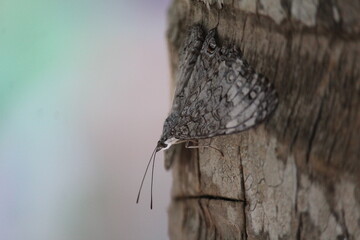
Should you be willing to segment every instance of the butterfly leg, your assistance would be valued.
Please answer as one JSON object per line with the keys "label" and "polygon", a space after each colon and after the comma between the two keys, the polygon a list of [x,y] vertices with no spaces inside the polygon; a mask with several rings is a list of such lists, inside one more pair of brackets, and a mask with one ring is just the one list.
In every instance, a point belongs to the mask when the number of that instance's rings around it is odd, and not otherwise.
{"label": "butterfly leg", "polygon": [[221,150],[210,145],[199,145],[189,146],[189,144],[190,142],[195,143],[194,141],[188,140],[185,145],[185,147],[190,149],[193,148],[197,148],[206,147],[211,148],[218,151],[222,156],[223,158],[224,156],[224,155],[222,151]]}

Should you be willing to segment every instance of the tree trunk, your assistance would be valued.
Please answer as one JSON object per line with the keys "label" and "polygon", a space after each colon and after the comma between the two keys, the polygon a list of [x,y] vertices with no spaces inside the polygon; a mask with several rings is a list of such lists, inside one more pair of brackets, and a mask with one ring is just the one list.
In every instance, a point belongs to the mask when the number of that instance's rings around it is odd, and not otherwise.
{"label": "tree trunk", "polygon": [[169,209],[169,234],[171,239],[324,239],[360,239],[360,77],[360,2],[355,0],[334,1],[314,0],[204,0],[200,1],[174,0],[169,11],[169,25],[168,38],[172,69],[174,77],[178,66],[179,48],[187,33],[188,26],[201,22],[205,29],[213,28],[219,20],[218,31],[220,40],[240,47],[249,63],[256,71],[264,74],[274,83],[279,95],[279,106],[270,120],[253,129],[238,134],[201,140],[198,145],[209,144],[222,150],[225,156],[210,148],[188,149],[176,145],[166,153],[167,163],[170,158],[175,161],[172,167],[173,175],[172,203]]}

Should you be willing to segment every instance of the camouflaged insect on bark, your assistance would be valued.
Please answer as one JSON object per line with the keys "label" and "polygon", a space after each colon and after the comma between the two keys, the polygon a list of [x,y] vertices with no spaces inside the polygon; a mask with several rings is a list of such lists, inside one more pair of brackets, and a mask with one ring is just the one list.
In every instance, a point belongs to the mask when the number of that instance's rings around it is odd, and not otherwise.
{"label": "camouflaged insect on bark", "polygon": [[261,74],[256,73],[243,57],[241,51],[233,47],[218,46],[216,39],[216,29],[212,29],[206,35],[200,25],[196,25],[190,28],[189,35],[181,49],[179,68],[177,74],[177,83],[171,112],[164,124],[162,136],[158,144],[158,150],[169,147],[170,145],[183,140],[192,140],[241,132],[260,123],[274,111],[278,102],[277,94],[273,86],[266,77]]}

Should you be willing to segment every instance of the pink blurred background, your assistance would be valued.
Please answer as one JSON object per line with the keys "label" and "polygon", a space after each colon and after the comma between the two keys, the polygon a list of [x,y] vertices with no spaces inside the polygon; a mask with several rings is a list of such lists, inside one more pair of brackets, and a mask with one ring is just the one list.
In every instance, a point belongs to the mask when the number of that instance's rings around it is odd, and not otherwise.
{"label": "pink blurred background", "polygon": [[4,54],[0,58],[0,112],[0,240],[72,240],[79,239],[94,240],[105,239],[167,239],[167,210],[170,200],[171,173],[164,170],[163,154],[158,154],[156,161],[154,189],[154,209],[150,211],[150,174],[146,179],[139,205],[135,203],[138,189],[148,160],[162,131],[162,125],[170,106],[169,67],[165,34],[167,9],[171,0],[144,1],[121,1],[101,0],[81,1],[55,0],[51,1],[37,0],[27,3],[5,0],[2,4],[0,27],[1,36],[0,49]]}

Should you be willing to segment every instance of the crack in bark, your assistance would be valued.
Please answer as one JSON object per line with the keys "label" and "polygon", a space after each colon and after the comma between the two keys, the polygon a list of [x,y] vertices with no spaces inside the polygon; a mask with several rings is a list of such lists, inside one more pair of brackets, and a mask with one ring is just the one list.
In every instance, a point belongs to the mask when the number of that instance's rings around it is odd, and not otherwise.
{"label": "crack in bark", "polygon": [[312,147],[315,136],[318,129],[318,126],[321,118],[323,107],[324,98],[322,97],[320,104],[319,110],[316,117],[310,137],[306,153],[306,162],[308,163],[310,158],[311,150],[312,152]]}
{"label": "crack in bark", "polygon": [[[285,137],[289,126],[292,119],[291,119],[292,117],[296,118],[292,115],[294,115],[295,107],[299,101],[300,93],[302,89],[301,85],[300,87],[296,89],[296,95],[292,104],[291,105],[290,109],[289,114],[287,117],[287,119],[285,124],[283,133],[283,137]],[[296,113],[297,115],[297,110]]]}
{"label": "crack in bark", "polygon": [[196,160],[197,166],[197,173],[198,185],[201,190],[201,177],[200,162],[200,156],[199,149],[197,149],[196,154],[196,159],[193,160]]}
{"label": "crack in bark", "polygon": [[[294,90],[291,89],[292,92],[296,91],[295,92],[294,94],[296,95],[293,102],[290,101],[290,109],[285,125],[283,133],[283,137],[285,137],[289,128],[291,128],[290,124],[296,117],[299,111],[299,101],[301,94],[303,91],[302,83],[298,86],[294,85]],[[291,35],[287,38],[289,39],[286,45],[286,49],[285,52],[287,52],[286,61],[290,61],[294,57],[291,55],[300,55],[301,49],[301,45],[299,44],[298,48],[296,48],[297,52],[292,48],[294,43],[293,44],[293,39]],[[303,34],[300,34],[300,40],[298,41],[302,42],[303,36]],[[287,74],[283,74],[282,79],[280,82],[283,81]],[[298,69],[294,67],[296,71]]]}
{"label": "crack in bark", "polygon": [[[243,43],[244,41],[245,32],[247,21],[247,15],[245,15],[244,23],[243,24],[243,28],[241,40],[240,42]],[[243,49],[241,51],[244,53],[245,48],[243,44]]]}
{"label": "crack in bark", "polygon": [[198,229],[198,234],[197,239],[201,239],[201,228],[202,230],[201,225],[202,221],[201,220],[203,219],[204,221],[204,229],[206,229],[205,234],[205,239],[207,239],[207,229],[206,225],[207,225],[206,221],[207,217],[206,219],[206,214],[203,206],[201,202],[202,201],[198,201],[199,206],[201,214],[202,214],[202,218],[200,216],[199,220],[200,222],[199,226],[200,226]]}
{"label": "crack in bark", "polygon": [[[335,146],[337,143],[337,139],[339,139],[338,135],[339,137],[340,127],[335,133],[331,144],[329,150],[328,157],[326,159],[327,163],[330,163],[331,161],[332,155],[335,148]],[[343,124],[338,124],[341,125]]]}
{"label": "crack in bark", "polygon": [[[244,202],[243,209],[243,213],[244,219],[243,217],[244,227],[244,240],[247,240],[248,237],[247,232],[246,212],[246,202],[245,185],[245,181],[243,167],[242,159],[240,154],[239,153],[240,158],[240,168],[241,182],[241,186],[243,194],[242,199],[243,197]],[[241,148],[240,150],[240,145],[239,147],[239,151],[240,153]]]}
{"label": "crack in bark", "polygon": [[302,212],[299,216],[299,222],[296,234],[296,240],[301,240],[302,238],[301,233],[303,226],[303,221],[302,217],[303,219],[303,215]]}
{"label": "crack in bark", "polygon": [[297,128],[293,137],[291,141],[289,149],[291,150],[289,151],[292,151],[298,137],[299,132],[299,128]]}
{"label": "crack in bark", "polygon": [[182,201],[187,200],[200,199],[217,200],[225,201],[236,202],[244,202],[245,204],[245,201],[241,199],[237,199],[233,198],[219,196],[209,195],[204,194],[206,195],[202,195],[184,196],[177,196],[173,197],[173,200],[176,201]]}
{"label": "crack in bark", "polygon": [[343,239],[348,239],[350,238],[350,234],[349,233],[348,228],[345,221],[345,214],[343,208],[341,211],[341,217],[340,224],[344,234],[343,233],[343,237],[342,235]]}

